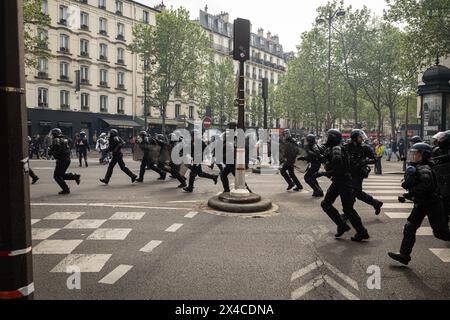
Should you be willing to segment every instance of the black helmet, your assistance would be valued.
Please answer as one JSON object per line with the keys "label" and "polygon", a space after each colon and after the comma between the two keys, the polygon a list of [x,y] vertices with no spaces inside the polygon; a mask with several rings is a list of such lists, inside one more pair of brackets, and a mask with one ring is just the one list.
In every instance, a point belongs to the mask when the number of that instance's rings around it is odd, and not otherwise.
{"label": "black helmet", "polygon": [[110,132],[110,137],[114,137],[118,136],[119,133],[118,132],[116,129],[111,129]]}
{"label": "black helmet", "polygon": [[411,138],[410,141],[412,145],[416,145],[415,144],[423,142],[423,141],[419,136],[415,136]]}
{"label": "black helmet", "polygon": [[144,138],[148,136],[148,133],[145,131],[141,131],[139,134],[139,137],[140,135],[143,139]]}
{"label": "black helmet", "polygon": [[51,130],[52,137],[53,135],[54,137],[62,135],[62,133],[61,129],[57,128],[55,128]]}
{"label": "black helmet", "polygon": [[422,159],[426,161],[430,159],[432,155],[432,147],[425,143],[421,142],[413,145],[410,151],[411,155],[411,162],[418,162],[414,160],[414,154],[417,153],[421,154],[422,155]]}
{"label": "black helmet", "polygon": [[311,145],[316,143],[316,136],[313,134],[308,134],[306,138],[306,140],[310,145],[311,143]]}
{"label": "black helmet", "polygon": [[361,137],[363,141],[367,140],[367,136],[366,136],[365,132],[359,129],[354,129],[351,133],[350,137],[352,141],[356,141],[358,137]]}
{"label": "black helmet", "polygon": [[86,133],[83,131],[81,131],[80,134],[80,136],[84,136],[82,137],[86,136]]}
{"label": "black helmet", "polygon": [[450,131],[445,131],[447,132],[443,132],[437,139],[438,144],[439,148],[443,149],[447,149],[450,148]]}
{"label": "black helmet", "polygon": [[342,141],[342,134],[339,130],[335,129],[330,129],[327,133],[327,140],[325,145],[328,147],[334,147],[339,145]]}

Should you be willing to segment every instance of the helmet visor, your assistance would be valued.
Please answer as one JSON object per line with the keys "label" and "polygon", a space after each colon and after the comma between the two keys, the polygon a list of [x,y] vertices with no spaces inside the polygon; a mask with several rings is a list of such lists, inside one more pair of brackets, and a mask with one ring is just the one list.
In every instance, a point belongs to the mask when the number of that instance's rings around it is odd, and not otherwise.
{"label": "helmet visor", "polygon": [[414,163],[418,163],[422,161],[423,159],[422,155],[419,151],[415,149],[411,149],[409,153],[409,157],[411,162]]}

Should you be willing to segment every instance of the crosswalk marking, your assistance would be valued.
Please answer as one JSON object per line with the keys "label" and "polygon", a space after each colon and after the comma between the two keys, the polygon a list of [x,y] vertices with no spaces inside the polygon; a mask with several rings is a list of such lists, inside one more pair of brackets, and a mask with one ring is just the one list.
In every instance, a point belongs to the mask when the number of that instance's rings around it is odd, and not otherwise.
{"label": "crosswalk marking", "polygon": [[80,218],[86,212],[56,212],[51,215],[45,218],[45,220],[75,220]]}
{"label": "crosswalk marking", "polygon": [[418,229],[416,235],[419,236],[434,236],[433,231],[431,227],[422,227]]}
{"label": "crosswalk marking", "polygon": [[373,195],[380,194],[398,195],[402,195],[404,192],[404,191],[397,189],[395,190],[370,190],[369,193]]}
{"label": "crosswalk marking", "polygon": [[398,201],[398,196],[377,196],[376,199],[382,201]]}
{"label": "crosswalk marking", "polygon": [[186,216],[185,214],[185,218],[189,218],[191,219],[195,217],[198,213],[199,212],[191,211],[193,212],[189,212]]}
{"label": "crosswalk marking", "polygon": [[58,264],[55,268],[50,271],[53,273],[66,273],[69,267],[75,267],[79,268],[80,272],[87,273],[97,273],[101,271],[106,263],[111,258],[112,254],[70,254]]}
{"label": "crosswalk marking", "polygon": [[31,225],[33,225],[41,221],[41,219],[31,219]]}
{"label": "crosswalk marking", "polygon": [[87,239],[90,240],[125,240],[128,235],[128,234],[133,230],[128,228],[124,229],[108,229],[104,228],[106,229],[98,229],[93,232]]}
{"label": "crosswalk marking", "polygon": [[109,220],[133,220],[140,220],[144,217],[146,213],[144,212],[116,212]]}
{"label": "crosswalk marking", "polygon": [[176,223],[174,224],[165,230],[166,232],[170,232],[174,233],[175,232],[183,226],[183,224]]}
{"label": "crosswalk marking", "polygon": [[121,265],[116,268],[110,273],[102,279],[98,283],[113,285],[114,284],[133,268],[133,266],[127,265]]}
{"label": "crosswalk marking", "polygon": [[369,190],[380,190],[378,189],[382,188],[382,190],[389,190],[393,191],[404,190],[401,186],[397,186],[387,185],[385,186],[364,186],[364,189]]}
{"label": "crosswalk marking", "polygon": [[446,248],[447,249],[430,249],[430,251],[434,254],[442,261],[446,263],[450,263],[450,249]]}
{"label": "crosswalk marking", "polygon": [[407,219],[410,215],[410,213],[408,212],[385,212],[383,213],[391,219]]}
{"label": "crosswalk marking", "polygon": [[413,203],[385,203],[383,207],[385,209],[413,209],[414,205]]}
{"label": "crosswalk marking", "polygon": [[157,247],[162,244],[162,241],[151,240],[147,245],[145,245],[142,249],[141,247],[140,251],[146,253],[150,253]]}
{"label": "crosswalk marking", "polygon": [[35,247],[34,246],[33,253],[36,254],[44,254],[48,255],[65,254],[69,254],[84,241],[82,240],[44,240]]}
{"label": "crosswalk marking", "polygon": [[32,239],[35,240],[46,240],[60,230],[61,229],[51,228],[33,228],[32,231]]}
{"label": "crosswalk marking", "polygon": [[64,227],[64,229],[97,229],[102,225],[108,220],[92,220],[84,219],[80,219],[78,220],[74,220]]}

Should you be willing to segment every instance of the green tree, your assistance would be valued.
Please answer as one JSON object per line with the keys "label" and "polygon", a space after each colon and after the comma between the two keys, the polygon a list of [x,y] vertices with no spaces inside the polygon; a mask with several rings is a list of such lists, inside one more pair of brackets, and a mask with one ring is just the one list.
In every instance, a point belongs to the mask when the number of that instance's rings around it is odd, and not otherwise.
{"label": "green tree", "polygon": [[151,59],[157,63],[150,65],[149,69],[153,99],[159,105],[162,119],[162,129],[165,134],[166,113],[167,105],[177,87],[181,96],[186,98],[198,96],[202,86],[202,78],[198,75],[203,75],[210,55],[210,40],[199,24],[190,20],[188,11],[182,7],[176,10],[164,10],[156,15],[156,25],[152,26],[141,23],[136,25],[133,29],[133,41],[129,46],[131,51],[138,54],[144,59]]}
{"label": "green tree", "polygon": [[37,58],[42,57],[50,58],[51,56],[50,52],[46,49],[48,46],[48,37],[43,35],[45,34],[39,31],[50,26],[51,20],[49,16],[42,13],[42,0],[23,0],[24,18],[24,36],[25,58],[25,65],[28,67],[37,67]]}

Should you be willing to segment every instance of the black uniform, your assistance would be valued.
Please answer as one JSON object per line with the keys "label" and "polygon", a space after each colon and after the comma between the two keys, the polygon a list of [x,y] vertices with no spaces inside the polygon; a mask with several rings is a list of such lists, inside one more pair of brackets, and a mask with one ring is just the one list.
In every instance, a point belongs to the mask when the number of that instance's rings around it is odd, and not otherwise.
{"label": "black uniform", "polygon": [[357,232],[356,236],[351,239],[354,241],[360,241],[368,239],[369,237],[368,233],[364,226],[360,217],[354,208],[355,198],[354,192],[352,186],[351,176],[349,168],[349,161],[344,148],[340,145],[333,147],[328,147],[325,152],[326,165],[325,166],[326,172],[318,175],[330,177],[332,182],[321,205],[324,211],[338,227],[338,231],[335,237],[340,237],[346,232],[350,230],[350,228],[342,219],[338,211],[333,205],[337,198],[340,197],[345,215]]}
{"label": "black uniform", "polygon": [[118,136],[110,136],[109,141],[109,147],[107,151],[112,153],[112,159],[108,167],[105,178],[100,181],[104,183],[108,184],[111,178],[115,165],[119,164],[121,170],[131,178],[133,183],[137,180],[137,176],[130,171],[126,166],[123,160],[123,154],[121,150],[125,142]]}
{"label": "black uniform", "polygon": [[[162,170],[166,173],[167,172],[168,173],[173,177],[177,179],[180,183],[179,187],[177,188],[182,188],[186,187],[186,178],[181,175],[180,173],[180,169],[181,165],[177,165],[172,161],[172,157],[170,157],[169,165],[169,169],[166,168],[163,164],[159,164],[158,169]],[[165,140],[155,139],[161,147],[162,148],[166,148],[169,154],[173,154],[172,153],[173,148],[179,144],[177,143],[183,143],[179,141],[174,141],[170,140],[170,141]],[[164,180],[165,179],[165,175],[159,179]],[[182,154],[182,150],[180,150],[180,155]]]}
{"label": "black uniform", "polygon": [[324,196],[323,191],[318,182],[316,178],[316,175],[320,169],[323,158],[323,154],[325,147],[317,145],[315,143],[311,145],[307,143],[305,147],[307,154],[305,160],[309,162],[309,167],[304,177],[305,181],[314,191],[313,196],[317,197]]}
{"label": "black uniform", "polygon": [[88,141],[86,137],[80,137],[80,138],[76,140],[76,150],[78,154],[79,158],[79,166],[82,167],[82,161],[84,158],[84,160],[86,167],[88,167],[87,156],[87,152],[91,150],[90,149]]}
{"label": "black uniform", "polygon": [[438,147],[433,150],[433,165],[432,169],[435,174],[437,185],[438,190],[443,202],[444,210],[447,217],[450,215],[450,148],[442,147]]}
{"label": "black uniform", "polygon": [[[185,191],[190,192],[192,192],[194,188],[195,179],[197,176],[213,180],[215,184],[217,184],[218,178],[218,176],[206,173],[205,174],[202,170],[201,164],[197,164],[193,163],[193,164],[189,166],[190,172],[189,179],[189,183],[187,188],[185,188]],[[191,144],[191,155],[194,162],[196,158],[203,159],[203,153],[206,148],[206,144],[203,140],[202,142],[202,146],[201,150],[195,150],[194,145],[194,139],[192,139]]]}
{"label": "black uniform", "polygon": [[53,177],[62,190],[59,194],[67,194],[71,192],[68,186],[65,182],[65,180],[75,180],[79,185],[80,181],[80,175],[75,174],[66,172],[69,167],[71,162],[70,158],[71,152],[71,140],[63,135],[54,136],[52,144],[49,151],[49,155],[53,156],[56,160],[56,164]]}
{"label": "black uniform", "polygon": [[350,171],[352,178],[352,185],[356,198],[361,201],[374,207],[377,215],[380,213],[380,210],[383,205],[383,203],[375,199],[370,195],[363,191],[363,183],[364,179],[368,178],[371,170],[369,166],[375,164],[376,160],[376,155],[368,145],[364,144],[360,145],[351,142],[347,144],[346,143],[345,148],[350,160]]}
{"label": "black uniform", "polygon": [[295,162],[297,158],[298,152],[298,146],[295,140],[291,137],[287,137],[283,142],[283,150],[284,150],[283,154],[284,162],[282,168],[280,169],[280,173],[288,184],[288,190],[290,190],[296,186],[296,191],[299,191],[303,189],[303,187],[301,183],[295,174],[294,168]]}
{"label": "black uniform", "polygon": [[150,137],[144,137],[141,142],[138,142],[138,144],[141,149],[143,153],[143,158],[141,162],[139,177],[137,180],[139,182],[143,182],[144,177],[146,169],[152,170],[159,174],[161,180],[165,179],[166,173],[162,170],[156,166],[155,160],[156,160],[152,153],[153,153],[155,147],[159,147],[157,142],[154,138]]}

